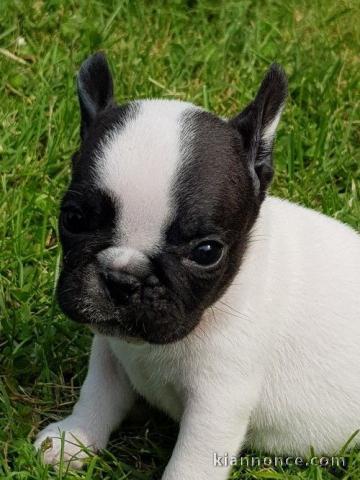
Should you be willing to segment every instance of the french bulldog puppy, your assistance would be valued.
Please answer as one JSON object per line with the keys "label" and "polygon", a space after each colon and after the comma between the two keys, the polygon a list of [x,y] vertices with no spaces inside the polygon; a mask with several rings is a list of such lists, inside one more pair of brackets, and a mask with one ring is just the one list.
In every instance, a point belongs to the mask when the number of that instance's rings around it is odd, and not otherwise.
{"label": "french bulldog puppy", "polygon": [[58,301],[65,314],[95,331],[88,373],[72,415],[45,428],[36,438],[37,449],[48,439],[49,448],[44,451],[44,462],[54,464],[60,461],[61,435],[65,438],[64,457],[74,467],[80,467],[87,454],[80,446],[95,450],[105,448],[111,432],[119,426],[139,394],[181,424],[175,448],[162,480],[225,480],[231,467],[214,466],[214,455],[236,455],[243,446],[271,454],[308,455],[312,445],[317,453],[334,454],[360,426],[360,237],[353,229],[321,214],[265,194],[273,175],[272,153],[275,132],[285,101],[288,82],[278,66],[270,67],[254,100],[236,117],[227,121],[189,103],[171,100],[141,100],[118,105],[114,102],[112,77],[104,55],[97,53],[84,62],[77,77],[81,114],[81,147],[74,156],[71,182],[62,202],[59,222],[64,261],[58,285]]}

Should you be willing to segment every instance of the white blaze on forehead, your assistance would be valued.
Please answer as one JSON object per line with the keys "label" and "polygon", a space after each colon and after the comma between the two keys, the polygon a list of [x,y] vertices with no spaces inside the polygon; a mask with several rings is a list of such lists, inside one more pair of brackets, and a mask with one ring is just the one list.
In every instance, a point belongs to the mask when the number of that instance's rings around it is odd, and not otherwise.
{"label": "white blaze on forehead", "polygon": [[98,253],[97,258],[103,267],[108,270],[112,270],[126,272],[139,277],[146,274],[149,268],[149,258],[141,252],[130,247],[110,247]]}
{"label": "white blaze on forehead", "polygon": [[96,177],[100,183],[100,187],[111,194],[119,206],[118,211],[117,228],[119,245],[130,247],[137,250],[149,252],[154,250],[161,243],[162,228],[171,217],[171,184],[181,160],[180,146],[181,124],[181,116],[184,111],[197,108],[189,103],[176,101],[158,100],[145,100],[134,103],[136,112],[133,118],[126,119],[126,125],[114,130],[108,137],[102,146],[96,166]]}

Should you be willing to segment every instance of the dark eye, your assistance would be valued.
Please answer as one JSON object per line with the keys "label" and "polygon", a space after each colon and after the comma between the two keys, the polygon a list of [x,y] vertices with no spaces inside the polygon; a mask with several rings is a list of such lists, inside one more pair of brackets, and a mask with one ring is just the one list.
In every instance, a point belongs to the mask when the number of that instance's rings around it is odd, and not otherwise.
{"label": "dark eye", "polygon": [[199,265],[204,266],[211,266],[217,263],[220,259],[222,255],[223,249],[223,244],[217,241],[213,240],[207,240],[198,244],[191,252],[190,257],[189,257],[191,261],[195,262]]}
{"label": "dark eye", "polygon": [[68,231],[75,234],[79,233],[84,232],[87,228],[85,217],[80,208],[74,207],[65,207],[62,212],[62,223],[64,228]]}

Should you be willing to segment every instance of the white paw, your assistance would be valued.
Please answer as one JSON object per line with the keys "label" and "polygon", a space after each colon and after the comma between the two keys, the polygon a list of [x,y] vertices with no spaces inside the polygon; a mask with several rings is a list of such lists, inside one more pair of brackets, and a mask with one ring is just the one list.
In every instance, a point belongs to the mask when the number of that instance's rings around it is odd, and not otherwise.
{"label": "white paw", "polygon": [[84,461],[95,451],[95,444],[86,430],[71,422],[66,419],[62,421],[51,424],[39,433],[34,443],[35,448],[41,451],[43,460],[45,464],[50,464],[59,467],[61,462],[65,465],[75,469],[80,469],[84,465]]}

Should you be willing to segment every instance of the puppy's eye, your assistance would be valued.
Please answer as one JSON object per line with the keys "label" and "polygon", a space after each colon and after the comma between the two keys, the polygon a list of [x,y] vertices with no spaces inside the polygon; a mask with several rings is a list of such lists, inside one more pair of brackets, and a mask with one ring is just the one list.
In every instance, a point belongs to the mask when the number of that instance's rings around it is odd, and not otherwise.
{"label": "puppy's eye", "polygon": [[206,267],[215,265],[219,261],[222,256],[223,250],[223,244],[215,240],[205,240],[198,244],[191,252],[190,257],[189,255],[190,260],[198,264],[198,265]]}
{"label": "puppy's eye", "polygon": [[84,232],[87,228],[85,217],[81,210],[75,207],[65,207],[62,212],[62,223],[64,228],[68,231],[75,234],[79,233]]}

